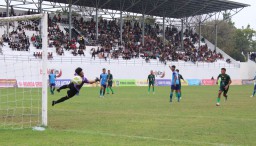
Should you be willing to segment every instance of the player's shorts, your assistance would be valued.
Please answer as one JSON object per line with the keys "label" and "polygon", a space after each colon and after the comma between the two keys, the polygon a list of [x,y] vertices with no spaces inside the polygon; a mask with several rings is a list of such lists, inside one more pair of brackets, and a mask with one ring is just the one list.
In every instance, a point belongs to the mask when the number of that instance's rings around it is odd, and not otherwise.
{"label": "player's shorts", "polygon": [[106,84],[101,84],[101,87],[102,85],[105,89],[106,88]]}
{"label": "player's shorts", "polygon": [[73,97],[74,96],[79,92],[75,87],[73,83],[71,83],[68,85],[70,90],[67,91],[67,94],[69,98]]}
{"label": "player's shorts", "polygon": [[174,90],[180,90],[180,86],[179,85],[173,86],[175,85],[171,85],[171,89]]}
{"label": "player's shorts", "polygon": [[227,93],[229,89],[229,86],[226,91],[225,89],[225,86],[220,86],[220,87],[219,91],[223,91],[224,94],[228,94]]}
{"label": "player's shorts", "polygon": [[178,86],[179,90],[181,89],[181,84],[179,84],[175,86]]}
{"label": "player's shorts", "polygon": [[50,86],[55,86],[55,83],[50,83]]}
{"label": "player's shorts", "polygon": [[108,87],[112,87],[112,83],[114,82],[111,81],[109,82],[108,83]]}
{"label": "player's shorts", "polygon": [[154,86],[154,82],[149,82],[149,86]]}

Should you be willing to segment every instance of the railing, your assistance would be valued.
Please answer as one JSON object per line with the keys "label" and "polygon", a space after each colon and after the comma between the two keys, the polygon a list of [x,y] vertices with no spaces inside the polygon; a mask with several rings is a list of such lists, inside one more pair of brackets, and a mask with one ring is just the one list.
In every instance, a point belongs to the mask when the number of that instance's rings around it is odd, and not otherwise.
{"label": "railing", "polygon": [[[54,58],[49,60],[48,59],[49,63],[69,63],[94,64],[111,64],[116,65],[135,66],[165,66],[165,64],[161,63],[159,60],[155,59],[156,60],[151,59],[150,62],[147,62],[143,59],[137,59],[125,60],[121,58],[117,59],[110,59],[104,60],[106,59],[100,59],[96,58],[95,60],[90,57],[79,56],[73,57],[66,57],[54,56]],[[221,67],[230,68],[240,68],[240,64],[229,64],[224,62],[222,63],[214,62],[216,63],[196,62],[197,63],[179,61],[177,62],[167,62],[167,65],[175,65],[181,67],[191,67],[210,68],[223,68]],[[0,61],[13,62],[13,61],[17,62],[28,61],[33,61],[37,62],[42,60],[33,56],[19,55],[0,55]]]}

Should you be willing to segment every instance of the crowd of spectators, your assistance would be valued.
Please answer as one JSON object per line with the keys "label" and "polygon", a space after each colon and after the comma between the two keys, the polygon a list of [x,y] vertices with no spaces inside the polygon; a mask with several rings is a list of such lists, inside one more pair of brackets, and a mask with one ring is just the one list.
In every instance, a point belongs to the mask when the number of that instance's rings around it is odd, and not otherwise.
{"label": "crowd of spectators", "polygon": [[[34,52],[33,55],[36,59],[37,58],[42,59],[42,52]],[[48,52],[47,58],[49,59],[47,60],[53,59],[53,55],[52,52]]]}
{"label": "crowd of spectators", "polygon": [[[197,33],[194,33],[192,29],[186,29],[183,33],[184,38],[181,38],[181,31],[174,27],[167,27],[165,30],[165,37],[167,41],[164,46],[162,38],[163,31],[158,24],[153,25],[145,25],[145,35],[144,37],[145,43],[144,47],[141,43],[142,41],[142,28],[139,22],[124,21],[122,36],[123,43],[121,44],[119,39],[120,37],[120,30],[118,22],[116,20],[112,20],[108,21],[100,18],[98,26],[99,35],[98,42],[100,47],[91,49],[91,57],[95,59],[95,55],[101,58],[110,58],[114,59],[121,58],[128,60],[129,59],[143,57],[148,63],[152,59],[159,59],[159,61],[165,63],[168,61],[179,61],[179,60],[195,62],[214,62],[219,59],[223,59],[223,56],[215,51],[211,51],[205,43],[199,47],[194,46],[199,43],[199,37]],[[96,33],[95,26],[96,24],[94,20],[86,21],[82,18],[78,19],[74,18],[73,25],[84,35],[85,39],[89,41],[91,40],[96,41]],[[184,49],[181,49],[181,43],[182,39],[184,42]]]}
{"label": "crowd of spectators", "polygon": [[[214,62],[223,58],[222,54],[214,52],[208,48],[207,44],[203,43],[204,44],[198,47],[199,35],[191,29],[187,29],[183,32],[174,27],[166,27],[164,33],[162,28],[157,24],[151,25],[145,24],[144,36],[142,34],[142,24],[136,21],[125,20],[122,29],[122,43],[120,40],[120,32],[119,21],[116,19],[111,20],[99,19],[98,28],[99,35],[97,41],[96,36],[96,28],[95,30],[96,23],[93,19],[85,21],[81,16],[80,18],[73,17],[73,26],[81,33],[77,37],[73,37],[71,41],[69,41],[69,33],[61,30],[58,23],[66,23],[68,19],[62,18],[60,14],[58,14],[48,18],[48,41],[49,47],[55,47],[57,55],[65,55],[64,50],[69,51],[75,56],[85,56],[86,45],[94,45],[99,46],[94,48],[90,51],[93,59],[97,57],[105,59],[117,59],[121,58],[127,60],[137,58],[144,58],[148,62],[153,59],[158,59],[160,62],[165,63],[169,61],[178,61],[205,62]],[[21,50],[29,51],[30,42],[38,49],[42,49],[42,40],[39,34],[34,35],[29,39],[24,30],[29,30],[38,31],[38,21],[21,21],[16,31],[11,32],[9,36],[3,36],[4,40],[8,42],[9,46],[14,50],[23,51]],[[34,56],[40,58],[40,53],[35,51]],[[184,49],[181,48],[181,42],[184,41]],[[165,36],[165,43],[163,43],[163,33]],[[143,36],[145,45],[141,44]]]}
{"label": "crowd of spectators", "polygon": [[7,43],[8,43],[9,48],[10,48],[14,51],[28,51],[30,50],[29,46],[30,47],[29,37],[26,34],[23,28],[19,25],[16,30],[11,31],[9,34],[9,36],[6,34],[3,35],[2,38],[3,36],[3,41]]}
{"label": "crowd of spectators", "polygon": [[74,56],[81,55],[85,55],[84,51],[86,48],[83,37],[81,36],[76,37],[69,41],[69,34],[62,31],[59,26],[57,22],[59,22],[63,20],[60,15],[56,16],[56,14],[53,18],[49,18],[48,21],[48,26],[49,26],[48,30],[49,34],[48,33],[49,43],[49,47],[53,47],[53,45],[56,49],[56,53],[59,55],[64,55],[64,49],[67,51],[71,51],[71,52]]}

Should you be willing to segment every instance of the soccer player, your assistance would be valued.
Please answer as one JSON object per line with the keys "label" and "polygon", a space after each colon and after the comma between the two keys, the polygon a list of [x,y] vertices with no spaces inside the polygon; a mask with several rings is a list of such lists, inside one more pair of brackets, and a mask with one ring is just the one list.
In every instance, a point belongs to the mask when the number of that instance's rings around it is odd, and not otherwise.
{"label": "soccer player", "polygon": [[79,85],[77,85],[71,82],[70,84],[64,85],[62,86],[58,89],[56,90],[59,92],[63,89],[69,88],[68,92],[67,90],[67,95],[55,101],[53,99],[52,104],[53,107],[54,105],[65,101],[66,100],[67,100],[73,97],[77,94],[78,94],[80,90],[84,83],[87,83],[92,84],[96,82],[100,81],[97,77],[94,81],[90,81],[85,77],[84,76],[84,71],[83,73],[82,68],[78,67],[75,71],[76,75],[79,75],[83,80],[81,84]]}
{"label": "soccer player", "polygon": [[219,74],[219,76],[217,78],[216,84],[218,84],[219,77],[221,79],[220,84],[220,88],[218,94],[216,106],[219,106],[220,104],[220,100],[222,92],[224,97],[225,97],[225,101],[227,101],[227,97],[228,97],[227,93],[229,89],[229,87],[232,82],[230,77],[227,73],[226,75],[226,69],[224,68],[221,69],[221,74]]}
{"label": "soccer player", "polygon": [[179,77],[178,74],[175,70],[176,66],[174,64],[173,66],[169,66],[170,70],[171,68],[172,73],[171,88],[170,98],[170,102],[172,102],[173,92],[175,89],[177,100],[178,98],[178,102],[180,102],[180,92],[179,83],[180,85],[179,81]]}
{"label": "soccer player", "polygon": [[55,82],[56,76],[53,71],[52,69],[51,72],[49,75],[49,79],[50,91],[52,95],[54,94],[55,86]]}
{"label": "soccer player", "polygon": [[254,78],[254,79],[249,80],[252,81],[254,80],[254,89],[252,95],[249,97],[254,97],[254,96],[256,92],[256,74]]}
{"label": "soccer player", "polygon": [[181,74],[179,74],[179,69],[176,69],[176,71],[178,74],[179,82],[179,86],[178,84],[180,91],[180,100],[182,95],[181,88],[181,79],[185,82],[186,82]]}
{"label": "soccer player", "polygon": [[114,90],[112,89],[113,77],[113,76],[110,72],[110,70],[108,70],[108,75],[107,82],[108,80],[107,89],[107,94],[109,94],[109,88],[111,90],[112,94],[114,94]]}
{"label": "soccer player", "polygon": [[101,86],[100,93],[100,97],[104,97],[107,84],[108,74],[107,75],[106,70],[104,67],[102,71],[104,72],[100,75],[100,82]]}
{"label": "soccer player", "polygon": [[148,95],[150,92],[150,87],[152,86],[153,95],[155,93],[154,90],[155,76],[153,72],[153,70],[151,70],[149,75],[148,76],[147,80],[148,86]]}

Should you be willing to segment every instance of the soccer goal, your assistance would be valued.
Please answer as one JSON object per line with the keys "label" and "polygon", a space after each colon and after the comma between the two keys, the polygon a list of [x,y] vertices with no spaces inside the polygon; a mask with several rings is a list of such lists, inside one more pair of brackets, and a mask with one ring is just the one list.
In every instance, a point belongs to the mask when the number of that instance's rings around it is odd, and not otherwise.
{"label": "soccer goal", "polygon": [[[48,81],[47,70],[47,57],[48,53],[47,51],[48,45],[47,46],[48,29],[48,16],[45,12],[44,14],[39,14],[19,16],[0,18],[0,24],[10,24],[9,31],[1,33],[2,41],[2,54],[0,54],[0,129],[13,129],[28,128],[36,126],[47,126],[47,85]],[[32,42],[30,41],[33,34],[37,36],[38,41],[41,45],[41,54],[41,58],[34,58],[30,51],[29,47],[34,47]],[[1,28],[1,30],[7,29],[7,25]],[[29,40],[29,42],[25,42]]]}

